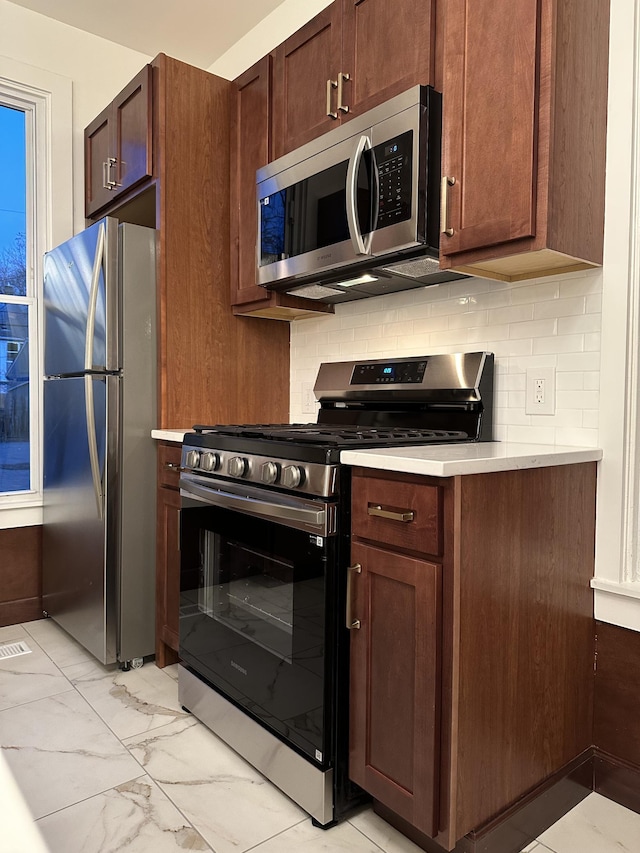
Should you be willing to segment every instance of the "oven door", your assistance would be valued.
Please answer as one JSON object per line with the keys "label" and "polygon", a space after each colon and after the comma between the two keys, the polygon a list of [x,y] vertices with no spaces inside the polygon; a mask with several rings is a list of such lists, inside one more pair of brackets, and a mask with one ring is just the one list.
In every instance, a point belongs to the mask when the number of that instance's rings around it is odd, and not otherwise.
{"label": "oven door", "polygon": [[331,710],[327,697],[333,669],[332,649],[327,647],[325,626],[332,585],[326,569],[336,561],[335,505],[317,500],[299,498],[252,487],[186,474],[180,480],[182,500],[181,535],[180,657],[193,671],[267,727],[323,767],[329,762]]}

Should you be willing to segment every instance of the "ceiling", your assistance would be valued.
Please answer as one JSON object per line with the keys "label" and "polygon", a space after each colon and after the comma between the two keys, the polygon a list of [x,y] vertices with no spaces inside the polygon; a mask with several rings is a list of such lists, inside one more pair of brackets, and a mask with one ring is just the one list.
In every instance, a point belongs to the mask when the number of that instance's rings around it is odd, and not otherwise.
{"label": "ceiling", "polygon": [[18,5],[152,57],[161,52],[199,67],[207,69],[236,42],[283,2],[283,0],[181,0],[110,0],[106,4],[83,0],[10,0]]}

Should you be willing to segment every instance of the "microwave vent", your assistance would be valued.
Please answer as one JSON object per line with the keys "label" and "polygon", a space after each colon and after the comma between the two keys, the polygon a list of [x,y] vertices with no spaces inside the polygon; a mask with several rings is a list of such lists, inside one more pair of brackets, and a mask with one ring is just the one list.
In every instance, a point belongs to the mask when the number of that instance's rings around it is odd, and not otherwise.
{"label": "microwave vent", "polygon": [[440,272],[437,258],[427,257],[423,257],[415,259],[403,261],[387,265],[378,269],[393,275],[400,276],[412,279],[420,279],[425,276]]}

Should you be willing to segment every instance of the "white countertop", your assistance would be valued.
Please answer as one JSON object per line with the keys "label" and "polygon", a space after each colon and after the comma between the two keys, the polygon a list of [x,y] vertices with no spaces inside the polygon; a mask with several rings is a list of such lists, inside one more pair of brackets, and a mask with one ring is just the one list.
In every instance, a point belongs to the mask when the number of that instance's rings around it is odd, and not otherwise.
{"label": "white countertop", "polygon": [[349,465],[382,470],[441,477],[543,467],[597,461],[602,458],[602,449],[592,448],[499,442],[481,442],[470,444],[431,445],[424,446],[384,448],[342,451],[340,456],[341,462]]}
{"label": "white countertop", "polygon": [[185,434],[193,431],[192,429],[172,430],[160,430],[156,429],[151,431],[151,436],[153,439],[182,443]]}

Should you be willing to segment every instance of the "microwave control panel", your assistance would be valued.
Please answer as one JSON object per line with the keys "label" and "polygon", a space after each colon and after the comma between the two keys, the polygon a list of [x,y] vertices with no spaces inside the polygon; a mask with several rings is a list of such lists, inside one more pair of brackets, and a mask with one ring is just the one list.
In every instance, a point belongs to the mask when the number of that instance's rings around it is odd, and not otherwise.
{"label": "microwave control panel", "polygon": [[385,227],[411,218],[412,163],[413,131],[408,131],[379,145],[374,149],[379,181],[378,209],[377,228]]}

